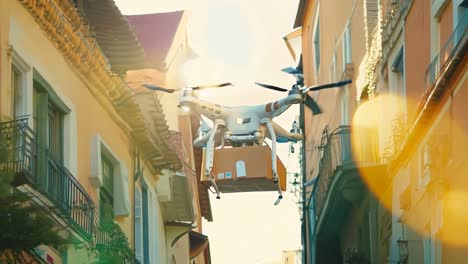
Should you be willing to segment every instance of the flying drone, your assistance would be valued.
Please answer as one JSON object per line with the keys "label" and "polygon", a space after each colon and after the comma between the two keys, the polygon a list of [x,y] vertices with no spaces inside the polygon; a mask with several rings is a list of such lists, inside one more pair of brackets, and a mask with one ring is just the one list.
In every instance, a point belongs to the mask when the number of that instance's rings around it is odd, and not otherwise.
{"label": "flying drone", "polygon": [[283,92],[288,92],[287,96],[279,100],[265,104],[253,106],[238,106],[232,107],[224,106],[205,101],[198,98],[196,91],[201,89],[231,86],[231,83],[226,83],[183,88],[182,90],[177,90],[146,84],[142,85],[151,90],[172,93],[176,91],[181,91],[181,95],[179,107],[193,111],[213,121],[213,125],[206,134],[194,140],[194,147],[206,147],[206,153],[205,172],[207,176],[219,199],[220,192],[212,172],[214,155],[214,149],[218,146],[222,148],[226,146],[238,147],[258,145],[263,145],[265,137],[271,139],[271,159],[273,179],[278,188],[278,198],[274,205],[279,203],[282,198],[282,191],[280,187],[276,161],[276,143],[296,142],[303,139],[302,134],[297,131],[289,132],[273,121],[274,118],[280,115],[292,105],[295,104],[303,103],[312,110],[313,114],[317,114],[321,113],[320,106],[309,96],[308,92],[331,88],[340,87],[350,83],[350,80],[322,85],[306,87],[303,84],[303,76],[301,71],[296,68],[289,67],[282,70],[296,77],[296,81],[291,90],[267,84],[255,83],[261,87]]}

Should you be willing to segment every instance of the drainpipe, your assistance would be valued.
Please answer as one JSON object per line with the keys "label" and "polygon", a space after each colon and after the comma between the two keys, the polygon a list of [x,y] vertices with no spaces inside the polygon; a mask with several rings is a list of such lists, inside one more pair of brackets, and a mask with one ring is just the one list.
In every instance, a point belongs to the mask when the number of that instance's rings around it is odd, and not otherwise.
{"label": "drainpipe", "polygon": [[301,235],[302,253],[302,263],[306,264],[308,258],[307,254],[307,250],[308,242],[307,244],[306,225],[306,214],[307,210],[306,203],[306,188],[305,184],[306,180],[306,161],[305,159],[306,155],[305,148],[306,142],[305,125],[304,108],[304,104],[300,104],[300,108],[299,125],[303,135],[302,154],[302,179],[301,188],[302,194],[301,192],[302,198],[302,212],[301,231]]}

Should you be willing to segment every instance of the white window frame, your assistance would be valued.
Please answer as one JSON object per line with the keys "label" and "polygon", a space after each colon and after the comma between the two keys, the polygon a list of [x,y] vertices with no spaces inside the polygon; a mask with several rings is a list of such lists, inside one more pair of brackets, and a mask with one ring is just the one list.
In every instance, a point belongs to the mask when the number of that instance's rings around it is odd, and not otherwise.
{"label": "white window frame", "polygon": [[432,159],[430,151],[430,146],[428,143],[424,143],[426,144],[423,144],[420,150],[419,161],[419,186],[422,188],[426,187],[430,182],[431,180],[431,159]]}
{"label": "white window frame", "polygon": [[452,7],[453,5],[453,28],[454,30],[457,26],[459,22],[460,17],[458,16],[460,15],[459,12],[460,11],[459,8],[460,4],[465,0],[453,0]]}
{"label": "white window frame", "polygon": [[102,169],[101,158],[103,153],[114,165],[114,217],[125,216],[129,216],[130,212],[130,203],[128,187],[128,176],[129,178],[128,170],[124,162],[120,160],[116,154],[112,150],[104,141],[98,133],[93,139],[91,143],[91,173],[89,179],[92,186],[98,189],[102,186]]}
{"label": "white window frame", "polygon": [[348,22],[343,33],[342,40],[342,56],[343,70],[347,69],[346,68],[346,64],[348,64],[352,62],[352,58],[351,51],[352,53],[351,46],[351,38],[350,25],[349,20]]}
{"label": "white window frame", "polygon": [[349,89],[347,84],[346,86],[342,88],[341,106],[341,112],[342,110],[341,117],[341,124],[344,125],[349,125]]}
{"label": "white window frame", "polygon": [[[33,75],[32,68],[10,45],[9,54],[11,58],[10,79],[12,74],[13,68],[14,67],[18,70],[21,76],[20,78],[21,86],[21,91],[24,97],[20,107],[20,114],[16,116],[13,116],[14,101],[14,97],[15,91],[11,91],[12,96],[11,100],[12,117],[15,118],[20,116],[24,116],[29,115],[28,119],[28,123],[31,127],[33,123],[32,111],[33,113],[33,95],[32,91],[33,83]],[[13,90],[12,84],[10,86]]]}
{"label": "white window frame", "polygon": [[[60,93],[60,91],[54,89],[57,95],[64,104],[70,109],[69,113],[63,116],[63,158],[64,166],[71,172],[74,177],[78,176],[77,147],[77,130],[76,128],[77,124],[75,108],[72,102],[67,97]],[[25,97],[21,103],[20,114],[16,116],[13,116],[13,111],[11,113],[13,118],[24,116],[28,116],[28,125],[33,128],[33,84],[34,78],[33,67],[16,51],[11,44],[7,52],[11,59],[10,68],[10,78],[14,66],[21,74],[21,91]],[[11,108],[13,110],[14,104],[14,91],[11,91],[12,95]],[[51,87],[56,87],[58,86],[52,83]],[[10,84],[10,89],[13,87]]]}
{"label": "white window frame", "polygon": [[[320,42],[321,38],[320,33],[320,22],[319,18],[320,14],[320,3],[317,3],[317,10],[315,15],[315,19],[311,36],[313,51],[314,72],[315,77],[317,78],[320,68],[321,60],[321,56],[318,56],[318,59],[316,54],[320,54]],[[318,44],[317,41],[317,37],[318,39]]]}
{"label": "white window frame", "polygon": [[332,61],[330,65],[330,82],[335,82],[337,78],[336,79],[337,73],[337,61],[336,50],[333,54]]}

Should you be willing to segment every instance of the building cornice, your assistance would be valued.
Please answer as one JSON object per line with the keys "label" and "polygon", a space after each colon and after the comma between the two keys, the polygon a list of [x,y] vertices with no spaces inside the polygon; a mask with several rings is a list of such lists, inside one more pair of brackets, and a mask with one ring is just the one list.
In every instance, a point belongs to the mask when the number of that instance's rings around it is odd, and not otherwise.
{"label": "building cornice", "polygon": [[[67,0],[18,0],[28,10],[52,43],[63,55],[76,71],[89,90],[127,135],[134,139],[138,134],[138,141],[133,140],[132,142],[138,142],[137,146],[143,149],[144,159],[151,160],[152,151],[146,151],[149,144],[154,146],[158,140],[153,138],[144,119],[142,111],[135,100],[133,92],[126,85],[120,76],[113,74],[110,69],[110,64],[99,47],[93,33],[78,13],[77,9]],[[151,162],[153,173],[165,167],[171,167],[171,164],[161,163],[160,167]],[[181,164],[172,164],[176,166]]]}

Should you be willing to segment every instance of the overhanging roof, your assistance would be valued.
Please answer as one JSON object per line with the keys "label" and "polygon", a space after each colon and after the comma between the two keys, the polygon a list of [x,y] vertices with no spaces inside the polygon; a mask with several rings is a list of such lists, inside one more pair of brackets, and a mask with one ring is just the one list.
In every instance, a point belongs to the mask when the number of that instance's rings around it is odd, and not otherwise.
{"label": "overhanging roof", "polygon": [[189,232],[190,252],[190,259],[192,259],[196,257],[205,251],[208,247],[209,243],[208,236],[202,234],[198,232],[192,231]]}
{"label": "overhanging roof", "polygon": [[175,151],[170,146],[170,141],[169,143],[170,135],[169,130],[161,104],[156,94],[145,92],[141,92],[134,95],[136,103],[137,103],[143,116],[146,127],[143,129],[135,130],[135,141],[141,141],[146,139],[137,134],[147,134],[148,138],[152,140],[152,142],[139,142],[143,152],[145,152],[145,156],[149,158],[149,162],[156,168],[165,168],[175,170],[181,169],[182,165]]}
{"label": "overhanging roof", "polygon": [[110,63],[112,71],[118,73],[124,73],[128,70],[132,70],[145,68],[145,54],[137,37],[130,26],[128,22],[123,16],[113,0],[79,0],[79,8],[83,13],[96,35],[96,39],[102,51]]}
{"label": "overhanging roof", "polygon": [[[212,213],[210,200],[209,196],[209,192],[206,185],[201,182],[201,168],[203,152],[201,148],[194,147],[193,149],[195,161],[198,190],[199,202],[200,206],[201,214],[207,221],[211,222],[213,221],[213,217]],[[192,135],[197,135],[197,132],[200,125],[200,116],[194,115],[196,114],[191,114],[190,120],[191,118]]]}
{"label": "overhanging roof", "polygon": [[302,25],[306,9],[307,3],[310,0],[300,0],[298,7],[294,24],[294,26],[293,28],[301,27]]}
{"label": "overhanging roof", "polygon": [[184,11],[178,11],[174,12],[126,16],[126,18],[132,26],[135,33],[145,52],[147,62],[154,67],[165,70],[167,67],[167,60],[182,19]]}

